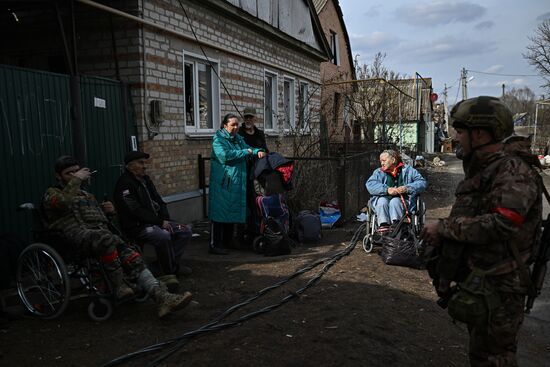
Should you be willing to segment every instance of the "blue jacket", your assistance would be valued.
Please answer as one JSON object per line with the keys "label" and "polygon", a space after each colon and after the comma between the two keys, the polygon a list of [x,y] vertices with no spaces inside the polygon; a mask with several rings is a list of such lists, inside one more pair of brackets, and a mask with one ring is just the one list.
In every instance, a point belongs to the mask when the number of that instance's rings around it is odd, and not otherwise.
{"label": "blue jacket", "polygon": [[209,190],[209,209],[208,213],[211,221],[229,223],[244,223],[246,219],[246,188],[247,168],[246,161],[249,154],[247,149],[252,149],[254,156],[262,149],[249,147],[240,135],[231,136],[223,127],[215,133],[212,144],[210,173]]}
{"label": "blue jacket", "polygon": [[[419,172],[414,168],[405,164],[400,173],[402,175],[403,185],[407,187],[407,203],[409,210],[414,211],[416,203],[417,196],[427,188],[427,182]],[[369,179],[367,180],[365,185],[368,191],[371,195],[370,203],[374,206],[379,197],[388,196],[387,174],[378,167],[373,173]]]}

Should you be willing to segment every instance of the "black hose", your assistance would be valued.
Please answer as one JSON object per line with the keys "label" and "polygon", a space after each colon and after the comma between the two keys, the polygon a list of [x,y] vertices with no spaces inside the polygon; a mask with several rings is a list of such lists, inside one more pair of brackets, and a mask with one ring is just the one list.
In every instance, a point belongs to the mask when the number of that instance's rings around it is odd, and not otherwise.
{"label": "black hose", "polygon": [[[259,291],[251,297],[243,301],[228,308],[210,322],[194,330],[186,332],[181,335],[159,343],[151,345],[131,353],[125,354],[102,365],[102,367],[108,367],[117,366],[143,355],[170,347],[168,350],[149,363],[148,367],[158,366],[162,362],[182,348],[191,338],[207,333],[217,331],[239,325],[245,321],[278,308],[293,299],[298,297],[308,289],[318,283],[324,274],[328,272],[330,268],[345,256],[349,255],[356,245],[365,229],[366,222],[360,225],[354,233],[350,242],[345,248],[329,257],[317,260],[290,275],[282,280],[267,287]],[[221,322],[227,317],[239,309],[251,303],[273,290],[282,286],[291,280],[316,268],[321,264],[325,264],[320,271],[303,286],[295,291],[288,294],[277,303],[272,304],[251,312],[238,318],[233,321]]]}

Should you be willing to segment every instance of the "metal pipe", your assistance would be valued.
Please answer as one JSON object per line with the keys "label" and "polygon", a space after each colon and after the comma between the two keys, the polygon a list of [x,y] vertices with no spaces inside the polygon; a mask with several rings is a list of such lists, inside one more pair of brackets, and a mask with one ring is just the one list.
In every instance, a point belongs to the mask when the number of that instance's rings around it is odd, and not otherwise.
{"label": "metal pipe", "polygon": [[[368,78],[370,79],[365,79],[353,80],[334,82],[326,83],[322,84],[323,86],[340,85],[342,84],[359,83],[377,81],[382,83],[386,83],[388,84],[401,93],[414,100],[417,98],[411,96],[403,91],[398,87],[391,82],[383,78]],[[412,80],[414,79],[403,79],[400,81]]]}

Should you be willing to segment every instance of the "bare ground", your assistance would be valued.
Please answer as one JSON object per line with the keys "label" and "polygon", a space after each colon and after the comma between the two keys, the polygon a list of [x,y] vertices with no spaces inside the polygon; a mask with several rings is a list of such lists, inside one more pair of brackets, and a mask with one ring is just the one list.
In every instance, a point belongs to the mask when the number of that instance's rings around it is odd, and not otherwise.
{"label": "bare ground", "polygon": [[[353,251],[330,268],[319,282],[304,293],[279,308],[218,332],[207,333],[191,339],[161,365],[170,366],[467,366],[467,331],[463,325],[453,323],[445,312],[435,304],[436,296],[426,272],[384,265],[377,254],[365,254],[359,243]],[[100,366],[117,357],[199,328],[229,307],[250,297],[260,290],[275,283],[316,260],[328,257],[344,249],[349,243],[357,224],[351,224],[341,228],[325,231],[322,243],[312,246],[300,246],[289,256],[266,258],[246,251],[233,251],[228,257],[215,257],[207,254],[206,233],[191,244],[184,258],[194,271],[191,276],[182,279],[183,288],[193,291],[195,302],[184,310],[166,320],[157,320],[153,302],[121,304],[110,321],[96,324],[89,320],[86,313],[87,300],[74,301],[59,319],[51,321],[38,320],[25,316],[11,322],[0,330],[0,366]],[[424,196],[428,206],[428,218],[445,217],[453,200],[454,187],[462,177],[457,161],[441,168],[428,168],[423,171],[432,186]],[[520,361],[522,366],[545,366],[550,356],[549,319],[528,316],[520,341]],[[229,321],[271,304],[277,303],[284,297],[295,292],[320,271],[320,266],[228,316]],[[126,365],[144,366],[160,353],[151,353]]]}

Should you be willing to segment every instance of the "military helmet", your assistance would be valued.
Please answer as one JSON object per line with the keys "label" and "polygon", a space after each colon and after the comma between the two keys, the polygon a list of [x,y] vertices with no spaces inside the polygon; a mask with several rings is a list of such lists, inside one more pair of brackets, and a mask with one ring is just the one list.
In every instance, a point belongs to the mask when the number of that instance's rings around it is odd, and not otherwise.
{"label": "military helmet", "polygon": [[514,130],[513,119],[512,114],[508,107],[497,98],[488,96],[481,96],[474,98],[464,100],[455,105],[451,111],[451,120],[452,126],[456,128],[475,129],[485,129],[491,131],[495,140],[500,141],[513,134]]}

